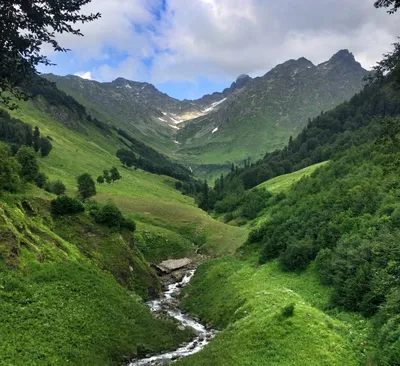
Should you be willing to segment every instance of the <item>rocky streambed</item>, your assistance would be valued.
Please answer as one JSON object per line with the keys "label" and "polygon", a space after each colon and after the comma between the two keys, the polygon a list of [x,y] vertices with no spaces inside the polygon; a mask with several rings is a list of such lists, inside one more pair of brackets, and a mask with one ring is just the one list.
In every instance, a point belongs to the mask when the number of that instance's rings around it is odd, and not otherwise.
{"label": "rocky streambed", "polygon": [[195,319],[182,312],[179,308],[178,296],[182,288],[189,285],[190,281],[195,273],[195,269],[187,269],[194,266],[185,260],[178,260],[181,261],[176,267],[172,261],[166,265],[159,265],[166,276],[164,281],[170,281],[175,278],[175,282],[165,285],[166,288],[162,295],[159,299],[152,300],[147,303],[152,312],[166,312],[180,323],[182,327],[191,327],[194,331],[196,335],[192,341],[175,350],[152,356],[133,360],[128,366],[155,365],[163,365],[172,363],[179,359],[196,353],[203,349],[216,334],[216,330],[208,329]]}

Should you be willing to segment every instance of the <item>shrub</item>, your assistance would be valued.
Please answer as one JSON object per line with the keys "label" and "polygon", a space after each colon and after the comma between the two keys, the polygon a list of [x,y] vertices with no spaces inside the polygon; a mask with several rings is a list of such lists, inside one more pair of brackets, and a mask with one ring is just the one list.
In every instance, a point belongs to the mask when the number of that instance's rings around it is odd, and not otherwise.
{"label": "shrub", "polygon": [[44,137],[40,137],[39,143],[40,147],[40,153],[42,157],[44,157],[48,156],[53,147],[49,139]]}
{"label": "shrub", "polygon": [[136,223],[131,219],[123,218],[121,223],[121,227],[123,227],[127,229],[132,232],[134,232],[136,229]]}
{"label": "shrub", "polygon": [[91,197],[96,195],[96,190],[95,183],[91,176],[87,173],[85,173],[77,177],[78,190],[80,197],[84,200]]}
{"label": "shrub", "polygon": [[110,227],[120,228],[121,226],[121,222],[123,218],[123,216],[121,212],[118,208],[118,207],[111,203],[108,203],[96,211],[94,211],[94,217],[96,222],[101,224],[105,224]]}
{"label": "shrub", "polygon": [[292,243],[293,244],[288,245],[287,249],[280,255],[279,260],[282,269],[288,271],[301,270],[305,268],[309,263],[312,259],[313,251],[311,240],[304,239],[304,240]]}
{"label": "shrub", "polygon": [[55,215],[61,216],[64,215],[70,215],[79,213],[84,211],[84,207],[80,201],[71,197],[65,196],[61,196],[54,199],[56,200],[51,201],[51,212]]}
{"label": "shrub", "polygon": [[10,191],[11,192],[15,192],[19,190],[20,186],[20,171],[21,167],[15,158],[9,156],[9,150],[6,145],[0,144],[0,190]]}
{"label": "shrub", "polygon": [[109,203],[99,208],[95,206],[92,208],[91,213],[94,217],[94,218],[97,223],[106,225],[111,228],[119,229],[121,228],[125,228],[133,232],[136,230],[136,224],[133,220],[125,218],[117,206],[112,203]]}
{"label": "shrub", "polygon": [[66,188],[62,181],[58,180],[54,181],[49,182],[46,189],[47,191],[57,195],[61,195],[65,194]]}
{"label": "shrub", "polygon": [[25,146],[22,146],[18,151],[16,155],[16,159],[21,166],[20,174],[22,179],[26,182],[34,182],[39,172],[39,166],[33,149]]}
{"label": "shrub", "polygon": [[46,186],[47,178],[45,174],[41,172],[40,172],[35,179],[35,184],[40,188],[44,188]]}
{"label": "shrub", "polygon": [[288,305],[283,308],[281,313],[282,317],[287,318],[291,317],[294,315],[294,311],[295,305],[293,303]]}

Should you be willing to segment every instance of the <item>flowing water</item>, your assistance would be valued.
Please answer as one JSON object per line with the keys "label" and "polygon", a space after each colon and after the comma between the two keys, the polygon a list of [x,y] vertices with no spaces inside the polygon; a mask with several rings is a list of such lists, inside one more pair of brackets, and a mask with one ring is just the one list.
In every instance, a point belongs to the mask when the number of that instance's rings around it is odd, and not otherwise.
{"label": "flowing water", "polygon": [[200,323],[194,319],[180,311],[177,306],[177,296],[180,292],[181,288],[188,285],[196,270],[190,270],[185,275],[182,281],[171,284],[167,288],[160,299],[150,301],[147,303],[151,310],[154,312],[165,310],[172,317],[178,321],[184,326],[193,328],[197,336],[192,341],[177,349],[176,350],[145,358],[133,360],[128,366],[157,365],[163,365],[171,363],[179,359],[196,353],[203,349],[215,335],[216,331],[208,329]]}

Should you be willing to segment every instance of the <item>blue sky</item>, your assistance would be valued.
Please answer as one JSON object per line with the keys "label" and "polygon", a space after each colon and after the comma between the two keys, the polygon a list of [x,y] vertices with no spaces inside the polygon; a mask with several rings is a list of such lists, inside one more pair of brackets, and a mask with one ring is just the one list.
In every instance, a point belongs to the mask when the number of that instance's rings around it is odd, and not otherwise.
{"label": "blue sky", "polygon": [[215,91],[220,91],[231,84],[239,74],[245,73],[254,76],[262,75],[277,64],[292,58],[306,57],[316,64],[328,59],[339,50],[346,48],[353,52],[357,60],[366,68],[370,68],[387,51],[400,33],[399,23],[396,15],[390,16],[382,9],[375,9],[371,0],[256,0],[95,0],[83,9],[85,13],[100,11],[103,15],[100,20],[81,26],[84,37],[76,37],[64,34],[59,36],[60,44],[72,50],[67,53],[57,54],[45,47],[46,53],[56,66],[41,68],[41,72],[50,72],[61,75],[73,74],[99,81],[110,81],[118,77],[153,83],[160,90],[179,99],[194,99]]}

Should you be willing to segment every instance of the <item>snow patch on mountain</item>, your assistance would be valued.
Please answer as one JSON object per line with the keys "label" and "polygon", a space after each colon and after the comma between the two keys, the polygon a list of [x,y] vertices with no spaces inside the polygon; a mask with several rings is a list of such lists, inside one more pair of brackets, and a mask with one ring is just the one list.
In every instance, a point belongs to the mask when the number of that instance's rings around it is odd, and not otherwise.
{"label": "snow patch on mountain", "polygon": [[209,108],[204,109],[204,112],[208,113],[209,112],[213,110],[219,105],[228,99],[226,98],[223,99],[217,102],[212,103]]}

